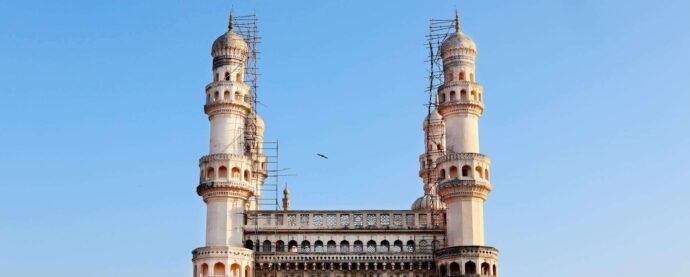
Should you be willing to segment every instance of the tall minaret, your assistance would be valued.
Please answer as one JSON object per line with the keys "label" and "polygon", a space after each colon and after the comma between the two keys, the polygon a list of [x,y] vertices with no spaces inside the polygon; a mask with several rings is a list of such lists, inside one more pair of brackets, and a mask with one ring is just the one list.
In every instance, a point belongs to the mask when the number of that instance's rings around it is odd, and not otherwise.
{"label": "tall minaret", "polygon": [[[491,189],[489,178],[490,158],[480,153],[478,123],[484,109],[482,86],[476,82],[475,59],[478,52],[474,41],[461,31],[459,17],[456,11],[455,30],[441,44],[441,56],[443,60],[444,82],[438,89],[440,102],[439,111],[445,123],[446,153],[438,161],[437,168],[438,176],[437,193],[446,205],[447,235],[448,248],[439,252],[448,260],[441,262],[449,275],[470,274],[494,274],[498,257],[496,249],[484,246],[484,220],[483,209],[484,203]],[[456,268],[458,262],[462,267]]]}
{"label": "tall minaret", "polygon": [[252,90],[244,81],[245,68],[248,55],[249,46],[243,38],[233,31],[232,13],[229,22],[228,31],[215,40],[212,47],[213,65],[213,81],[205,87],[206,102],[204,108],[210,123],[210,141],[209,154],[200,158],[200,181],[197,191],[207,205],[206,228],[206,246],[193,250],[194,276],[229,275],[244,277],[251,270],[253,255],[252,251],[243,247],[243,223],[245,210],[257,208],[256,199],[266,175],[266,159],[261,150],[263,139],[264,123],[252,109]]}

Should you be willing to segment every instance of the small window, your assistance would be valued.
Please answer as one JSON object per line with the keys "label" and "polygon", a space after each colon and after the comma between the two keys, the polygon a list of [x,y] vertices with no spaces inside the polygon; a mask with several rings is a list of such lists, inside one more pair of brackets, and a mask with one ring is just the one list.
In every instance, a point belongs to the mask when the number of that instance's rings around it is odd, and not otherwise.
{"label": "small window", "polygon": [[229,72],[225,72],[224,79],[226,81],[230,81],[230,74]]}

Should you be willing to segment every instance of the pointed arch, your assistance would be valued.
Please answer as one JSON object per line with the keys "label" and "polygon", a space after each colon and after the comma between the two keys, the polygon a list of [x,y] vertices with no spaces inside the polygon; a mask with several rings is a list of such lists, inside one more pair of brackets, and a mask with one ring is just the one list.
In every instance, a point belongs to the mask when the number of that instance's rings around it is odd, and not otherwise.
{"label": "pointed arch", "polygon": [[221,178],[227,178],[228,176],[227,168],[224,166],[220,166],[218,170],[218,177]]}
{"label": "pointed arch", "polygon": [[465,263],[464,270],[464,274],[466,275],[473,274],[477,274],[476,265],[474,262],[470,261],[469,261]]}
{"label": "pointed arch", "polygon": [[208,179],[215,178],[215,172],[213,167],[208,167],[206,171],[206,178]]}
{"label": "pointed arch", "polygon": [[464,71],[460,71],[459,76],[459,80],[465,80],[465,73]]}
{"label": "pointed arch", "polygon": [[461,274],[460,271],[460,265],[456,262],[452,262],[449,267],[450,272],[450,276],[458,276]]}
{"label": "pointed arch", "polygon": [[240,176],[240,172],[241,172],[239,167],[233,167],[231,173],[233,178],[238,178],[239,180]]}
{"label": "pointed arch", "polygon": [[465,177],[470,177],[471,175],[472,170],[470,166],[468,165],[466,165],[462,167],[462,176]]}
{"label": "pointed arch", "polygon": [[226,81],[230,81],[230,74],[229,72],[225,72],[224,76],[224,80]]}
{"label": "pointed arch", "polygon": [[230,91],[226,90],[225,92],[224,90],[223,96],[223,100],[227,101],[231,99],[230,96],[231,98],[230,93]]}
{"label": "pointed arch", "polygon": [[346,240],[344,240],[340,242],[340,252],[343,253],[349,253],[350,251],[350,245],[348,241]]}
{"label": "pointed arch", "polygon": [[461,100],[466,101],[467,99],[467,92],[464,88],[463,90],[461,90],[460,94],[460,98]]}
{"label": "pointed arch", "polygon": [[449,97],[451,99],[448,99],[452,102],[456,101],[457,100],[456,93],[455,91],[451,91]]}
{"label": "pointed arch", "polygon": [[458,176],[458,168],[455,166],[451,166],[449,169],[449,177],[452,178],[457,178]]}
{"label": "pointed arch", "polygon": [[481,166],[476,166],[475,171],[476,169],[476,176],[474,177],[479,178],[483,178],[483,170]]}
{"label": "pointed arch", "polygon": [[213,271],[213,275],[225,275],[225,265],[221,262],[217,262],[219,263],[214,264]]}
{"label": "pointed arch", "polygon": [[204,277],[209,276],[209,268],[208,264],[204,263],[203,263],[201,267],[201,275]]}

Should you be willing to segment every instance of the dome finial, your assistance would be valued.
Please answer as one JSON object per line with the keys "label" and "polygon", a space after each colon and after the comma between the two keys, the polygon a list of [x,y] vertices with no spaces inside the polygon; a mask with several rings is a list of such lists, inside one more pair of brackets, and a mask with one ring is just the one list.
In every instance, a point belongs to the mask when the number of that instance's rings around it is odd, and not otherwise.
{"label": "dome finial", "polygon": [[460,23],[458,10],[456,8],[455,15],[455,28],[456,32],[460,32]]}
{"label": "dome finial", "polygon": [[230,14],[229,18],[228,29],[229,30],[231,31],[233,28],[233,20],[234,8],[231,8]]}

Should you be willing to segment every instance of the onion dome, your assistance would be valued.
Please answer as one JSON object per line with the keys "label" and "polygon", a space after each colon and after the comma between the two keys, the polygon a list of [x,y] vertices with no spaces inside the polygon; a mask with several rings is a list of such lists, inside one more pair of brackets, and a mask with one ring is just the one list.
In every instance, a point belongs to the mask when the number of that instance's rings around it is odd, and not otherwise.
{"label": "onion dome", "polygon": [[442,121],[442,117],[436,108],[424,119],[423,125],[426,129],[427,124],[430,122],[433,124],[434,123]]}
{"label": "onion dome", "polygon": [[212,48],[212,52],[215,53],[219,50],[230,49],[237,49],[247,51],[248,45],[246,41],[239,35],[233,31],[233,18],[232,12],[229,19],[228,31],[216,39],[213,43]]}
{"label": "onion dome", "polygon": [[456,32],[450,35],[442,42],[441,47],[441,51],[444,52],[454,49],[466,49],[473,50],[475,53],[477,49],[475,42],[471,38],[460,31],[460,23],[458,14],[456,13],[455,26]]}
{"label": "onion dome", "polygon": [[411,210],[422,210],[437,209],[441,210],[446,208],[444,203],[441,200],[439,196],[429,195],[431,194],[425,194],[425,195],[415,200],[411,207]]}

